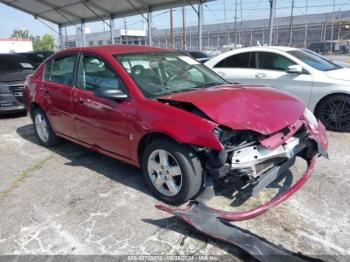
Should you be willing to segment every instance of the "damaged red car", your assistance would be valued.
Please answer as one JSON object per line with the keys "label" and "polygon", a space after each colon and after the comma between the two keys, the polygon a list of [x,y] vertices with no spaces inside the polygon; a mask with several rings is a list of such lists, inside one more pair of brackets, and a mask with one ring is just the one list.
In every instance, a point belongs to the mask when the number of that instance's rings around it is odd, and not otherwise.
{"label": "damaged red car", "polygon": [[24,94],[25,105],[33,120],[37,137],[43,146],[55,146],[63,138],[143,169],[144,175],[151,192],[162,201],[171,204],[180,204],[195,197],[206,184],[207,178],[221,179],[228,176],[237,178],[254,191],[259,191],[292,166],[296,157],[304,158],[310,164],[318,155],[327,155],[327,141],[324,127],[304,105],[299,99],[285,93],[267,87],[230,84],[214,72],[190,57],[176,51],[140,46],[114,45],[97,47],[68,49],[57,53],[40,66],[35,73],[27,78]]}

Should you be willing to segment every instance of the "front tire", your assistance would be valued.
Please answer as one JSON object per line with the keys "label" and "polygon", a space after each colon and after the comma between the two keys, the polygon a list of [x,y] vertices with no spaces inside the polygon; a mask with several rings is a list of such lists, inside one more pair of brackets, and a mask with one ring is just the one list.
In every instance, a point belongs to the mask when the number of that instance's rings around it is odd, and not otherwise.
{"label": "front tire", "polygon": [[203,170],[202,165],[195,152],[188,147],[189,146],[179,144],[170,140],[162,139],[150,143],[147,147],[143,155],[142,164],[143,171],[148,186],[153,195],[164,202],[173,205],[178,205],[183,203],[197,195],[201,187]]}
{"label": "front tire", "polygon": [[350,131],[350,96],[344,95],[338,94],[340,95],[334,95],[327,97],[323,100],[321,102],[317,108],[316,115],[326,127],[328,130],[342,132],[346,131]]}
{"label": "front tire", "polygon": [[47,147],[51,147],[56,145],[60,143],[61,139],[57,137],[53,130],[51,125],[46,115],[40,108],[36,108],[33,112],[33,119],[35,132],[40,144]]}

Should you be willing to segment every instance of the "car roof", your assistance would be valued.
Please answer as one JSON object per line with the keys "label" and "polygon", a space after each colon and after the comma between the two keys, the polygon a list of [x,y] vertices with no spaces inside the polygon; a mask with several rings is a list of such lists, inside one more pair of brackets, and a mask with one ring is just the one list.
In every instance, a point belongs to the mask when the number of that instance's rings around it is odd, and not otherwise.
{"label": "car roof", "polygon": [[290,51],[297,50],[298,48],[291,47],[279,46],[255,46],[253,47],[247,47],[234,50],[232,51],[240,51],[238,52],[247,51],[263,51],[274,50],[287,52]]}
{"label": "car roof", "polygon": [[102,46],[84,47],[77,48],[73,48],[65,49],[58,53],[73,52],[90,52],[97,52],[113,54],[122,54],[136,52],[175,52],[175,50],[145,46],[137,45],[106,45]]}

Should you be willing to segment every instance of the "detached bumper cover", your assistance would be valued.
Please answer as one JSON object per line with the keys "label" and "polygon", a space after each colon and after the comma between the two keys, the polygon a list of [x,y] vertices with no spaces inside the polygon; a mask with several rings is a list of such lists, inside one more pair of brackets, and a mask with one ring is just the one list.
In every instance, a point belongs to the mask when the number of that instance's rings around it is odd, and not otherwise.
{"label": "detached bumper cover", "polygon": [[[279,246],[277,246],[251,233],[241,229],[227,222],[230,221],[240,221],[254,218],[266,212],[271,208],[285,201],[301,188],[308,180],[315,169],[317,156],[321,155],[328,157],[327,153],[328,145],[326,131],[322,123],[318,123],[317,127],[312,127],[303,117],[297,121],[296,126],[305,125],[309,138],[316,142],[318,148],[313,150],[311,159],[305,159],[309,165],[302,177],[291,187],[286,191],[278,195],[266,203],[250,210],[239,212],[232,212],[220,210],[206,206],[203,202],[192,201],[189,206],[183,209],[177,208],[173,208],[162,205],[156,205],[156,208],[177,216],[201,232],[217,239],[236,245],[260,261],[317,261],[319,260],[293,253]],[[277,134],[266,142],[270,149],[277,148],[293,136],[298,128],[292,126],[289,135]]]}

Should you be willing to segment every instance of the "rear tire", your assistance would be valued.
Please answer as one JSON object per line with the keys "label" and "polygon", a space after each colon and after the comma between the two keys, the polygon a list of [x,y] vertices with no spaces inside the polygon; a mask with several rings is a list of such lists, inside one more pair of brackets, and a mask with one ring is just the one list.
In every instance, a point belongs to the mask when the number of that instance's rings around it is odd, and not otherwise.
{"label": "rear tire", "polygon": [[350,131],[350,96],[339,94],[337,95],[332,95],[323,99],[320,103],[317,108],[316,115],[326,127],[330,131],[346,132]]}
{"label": "rear tire", "polygon": [[55,134],[49,121],[45,113],[39,108],[35,108],[33,111],[33,119],[35,132],[40,144],[47,147],[51,147],[56,145],[60,143],[61,142],[61,138],[60,138]]}
{"label": "rear tire", "polygon": [[185,145],[182,145],[167,139],[161,139],[150,143],[146,148],[142,160],[142,166],[147,185],[154,196],[166,203],[173,205],[178,205],[183,203],[197,195],[200,190],[202,183],[202,174],[203,172],[202,165],[195,152]]}

